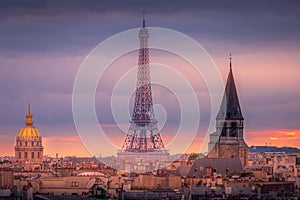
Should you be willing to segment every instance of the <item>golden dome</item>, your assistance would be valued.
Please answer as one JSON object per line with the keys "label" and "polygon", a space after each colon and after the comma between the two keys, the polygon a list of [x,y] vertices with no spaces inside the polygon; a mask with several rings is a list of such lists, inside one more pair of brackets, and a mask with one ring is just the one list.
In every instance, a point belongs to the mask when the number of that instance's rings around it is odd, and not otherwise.
{"label": "golden dome", "polygon": [[24,126],[19,132],[18,137],[25,139],[37,139],[41,137],[39,132],[35,127],[31,126]]}
{"label": "golden dome", "polygon": [[30,112],[30,104],[28,104],[28,111],[26,115],[26,119],[25,123],[26,125],[20,130],[18,134],[18,138],[29,139],[37,139],[41,137],[40,133],[39,133],[38,129],[33,126],[32,115]]}

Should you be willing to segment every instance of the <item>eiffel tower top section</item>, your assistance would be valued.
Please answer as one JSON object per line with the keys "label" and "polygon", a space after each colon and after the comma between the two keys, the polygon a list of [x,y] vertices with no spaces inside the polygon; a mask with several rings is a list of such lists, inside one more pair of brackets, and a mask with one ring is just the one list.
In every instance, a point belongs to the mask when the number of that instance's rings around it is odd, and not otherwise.
{"label": "eiffel tower top section", "polygon": [[149,55],[148,42],[149,34],[148,30],[145,25],[145,20],[143,17],[143,27],[140,29],[139,34],[140,46],[139,51],[138,68],[137,81],[134,107],[132,117],[132,122],[137,124],[142,125],[146,123],[157,122],[154,115],[153,106],[151,86],[150,76]]}

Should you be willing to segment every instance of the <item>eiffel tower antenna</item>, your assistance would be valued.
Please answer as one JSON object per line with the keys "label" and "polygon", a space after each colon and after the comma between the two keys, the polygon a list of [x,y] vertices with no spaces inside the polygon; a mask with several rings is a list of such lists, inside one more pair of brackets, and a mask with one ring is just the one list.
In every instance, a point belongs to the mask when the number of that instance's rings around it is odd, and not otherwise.
{"label": "eiffel tower antenna", "polygon": [[143,28],[145,28],[145,13],[147,12],[143,11],[142,14],[143,12]]}

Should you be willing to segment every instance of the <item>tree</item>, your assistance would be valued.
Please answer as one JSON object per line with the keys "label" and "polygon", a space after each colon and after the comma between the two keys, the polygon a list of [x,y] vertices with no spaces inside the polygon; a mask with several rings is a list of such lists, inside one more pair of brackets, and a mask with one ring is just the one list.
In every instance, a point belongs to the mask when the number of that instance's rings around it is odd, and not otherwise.
{"label": "tree", "polygon": [[191,153],[188,159],[189,161],[194,160],[198,158],[200,158],[204,157],[204,154],[200,153]]}

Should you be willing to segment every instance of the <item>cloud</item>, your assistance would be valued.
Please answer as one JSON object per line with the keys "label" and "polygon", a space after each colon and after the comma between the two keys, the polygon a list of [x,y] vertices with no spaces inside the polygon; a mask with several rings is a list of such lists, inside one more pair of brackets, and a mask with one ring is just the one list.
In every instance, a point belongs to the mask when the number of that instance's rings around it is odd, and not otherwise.
{"label": "cloud", "polygon": [[86,149],[80,140],[79,137],[74,136],[72,137],[47,137],[43,138],[44,154],[45,155],[53,156],[54,158],[57,152],[60,156],[71,156],[86,157],[86,156],[90,157],[91,155]]}
{"label": "cloud", "polygon": [[6,106],[7,109],[0,111],[1,115],[0,117],[1,121],[0,124],[15,124],[16,120],[23,120],[23,116],[25,115],[27,103],[31,103],[35,120],[37,120],[41,123],[55,122],[56,124],[61,123],[68,123],[73,122],[71,108],[73,80],[82,59],[77,57],[54,57],[30,55],[16,58],[0,58],[1,72],[0,89],[1,93],[6,95],[1,95],[0,100],[1,104]]}
{"label": "cloud", "polygon": [[[100,42],[112,35],[131,28],[141,27],[141,11],[146,10],[147,25],[171,28],[192,36],[206,48],[218,66],[225,80],[228,73],[228,53],[233,52],[233,69],[243,113],[245,117],[245,130],[250,132],[271,129],[277,130],[286,129],[300,129],[298,121],[300,101],[298,87],[300,83],[298,78],[299,70],[300,17],[298,1],[253,1],[249,2],[231,1],[193,1],[185,2],[176,0],[171,3],[167,1],[111,1],[100,2],[96,1],[85,2],[81,1],[35,1],[18,2],[4,1],[0,3],[0,75],[0,106],[0,121],[1,129],[0,135],[14,138],[19,128],[23,126],[27,103],[31,102],[35,122],[42,131],[45,137],[65,136],[70,137],[77,135],[73,125],[72,110],[71,106],[73,82],[78,69],[85,56]],[[127,59],[122,59],[113,66],[99,85],[96,96],[96,104],[99,121],[104,124],[115,124],[110,109],[111,91],[119,77],[126,71],[137,64],[137,55],[134,51]],[[199,132],[204,133],[210,118],[210,101],[206,86],[203,82],[185,62],[161,52],[150,54],[150,61],[166,63],[180,71],[192,84],[197,94],[201,110],[201,119]],[[168,113],[168,124],[177,125],[180,113],[176,103],[168,103],[174,100],[173,95],[165,96],[167,91],[162,88],[153,86],[154,102],[160,103],[165,106]],[[166,74],[158,74],[162,79]],[[9,126],[11,131],[7,131],[6,126]],[[280,138],[276,135],[268,137]]]}
{"label": "cloud", "polygon": [[141,27],[141,11],[146,9],[149,26],[158,26],[175,29],[192,36],[200,41],[218,42],[227,41],[232,45],[260,46],[281,41],[291,41],[290,45],[299,46],[300,36],[299,38],[300,25],[299,3],[295,1],[253,1],[249,2],[231,1],[189,1],[189,3],[174,0],[171,4],[166,1],[156,1],[152,2],[135,0],[126,2],[116,1],[108,1],[104,2],[94,1],[85,2],[81,1],[64,1],[60,2],[50,1],[29,1],[16,3],[7,1],[1,3],[0,9],[1,31],[0,36],[1,52],[7,54],[30,52],[39,53],[43,52],[77,54],[86,53],[98,43],[113,34],[132,28]]}
{"label": "cloud", "polygon": [[245,133],[246,139],[247,144],[250,146],[255,145],[253,146],[271,145],[280,147],[285,146],[295,147],[300,148],[300,130],[288,129],[286,130],[263,130],[252,132],[247,132]]}
{"label": "cloud", "polygon": [[19,16],[23,17],[29,15],[54,16],[79,14],[88,13],[86,14],[95,13],[105,15],[111,12],[131,13],[142,8],[147,8],[154,13],[164,15],[171,13],[192,11],[200,15],[204,12],[209,12],[213,11],[218,15],[218,11],[222,10],[233,15],[235,13],[253,15],[253,13],[259,13],[263,14],[268,11],[277,14],[278,12],[282,15],[292,13],[286,12],[287,7],[291,12],[297,10],[297,6],[299,6],[299,2],[289,0],[284,2],[276,0],[262,2],[258,1],[246,2],[242,3],[237,0],[232,0],[227,2],[213,1],[203,1],[193,0],[188,3],[176,0],[171,4],[166,1],[153,0],[152,2],[136,0],[130,0],[126,2],[115,0],[98,3],[100,2],[93,0],[88,2],[84,2],[80,0],[54,2],[49,0],[43,1],[32,0],[27,2],[19,1],[18,3],[9,1],[1,2],[1,11],[3,18],[10,16]]}

